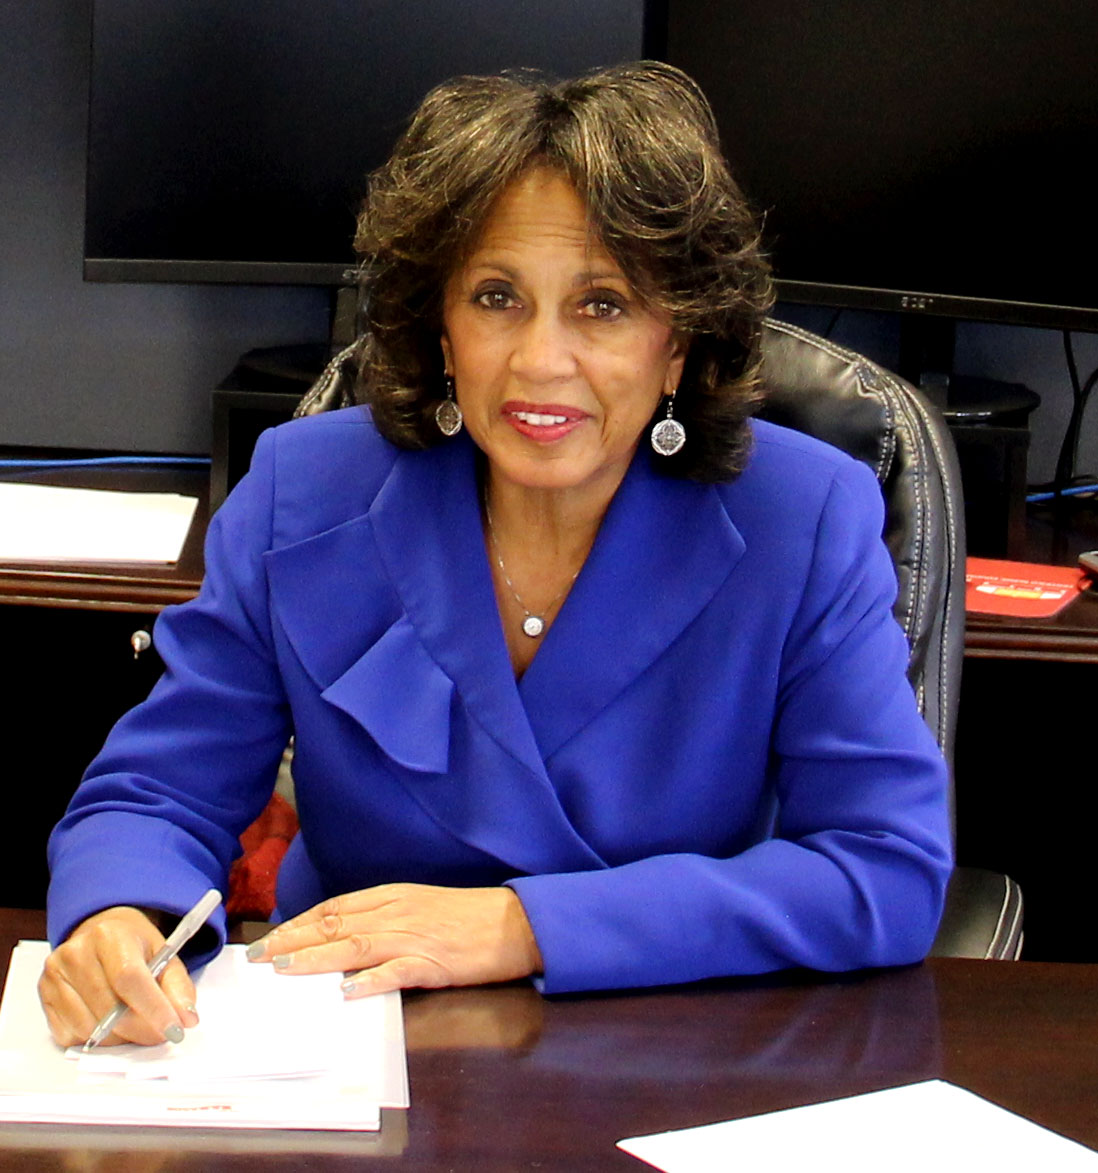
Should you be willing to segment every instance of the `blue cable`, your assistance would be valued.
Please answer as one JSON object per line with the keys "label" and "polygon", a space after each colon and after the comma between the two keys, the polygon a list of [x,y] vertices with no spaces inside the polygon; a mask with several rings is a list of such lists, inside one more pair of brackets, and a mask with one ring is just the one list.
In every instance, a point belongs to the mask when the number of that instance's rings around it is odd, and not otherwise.
{"label": "blue cable", "polygon": [[1069,487],[1062,489],[1059,494],[1055,490],[1035,493],[1027,495],[1026,503],[1037,503],[1055,499],[1058,495],[1062,496],[1075,496],[1098,492],[1098,483]]}
{"label": "blue cable", "polygon": [[119,455],[93,458],[60,458],[16,459],[0,458],[0,469],[30,469],[69,468],[112,465],[125,465],[207,467],[211,464],[209,457],[166,456],[160,457]]}

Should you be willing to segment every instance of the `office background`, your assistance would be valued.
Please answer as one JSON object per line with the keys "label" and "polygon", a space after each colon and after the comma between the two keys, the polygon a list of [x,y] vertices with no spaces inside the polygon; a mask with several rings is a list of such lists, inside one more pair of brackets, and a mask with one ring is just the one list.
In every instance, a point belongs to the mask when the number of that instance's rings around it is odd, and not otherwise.
{"label": "office background", "polygon": [[[89,0],[0,0],[0,323],[0,444],[206,454],[210,446],[209,394],[243,352],[255,347],[325,340],[329,325],[329,297],[324,289],[278,286],[146,285],[85,284],[82,279],[83,177],[87,105]],[[1023,383],[1039,393],[1042,402],[1031,420],[1030,481],[1051,480],[1072,400],[1058,331],[976,323],[958,324],[955,372]],[[833,337],[891,367],[898,362],[899,324],[894,315],[845,310],[834,324]],[[778,312],[813,329],[826,330],[835,315],[831,309],[784,306]],[[1090,418],[1084,429],[1078,468],[1098,467],[1098,428]],[[1075,335],[1080,371],[1098,365],[1098,335]]]}
{"label": "office background", "polygon": [[[89,60],[90,0],[0,0],[0,445],[180,453],[210,451],[210,394],[247,349],[326,340],[330,308],[328,291],[318,287],[83,283],[82,276],[84,158]],[[1021,883],[1027,899],[1027,947],[1036,958],[1098,959],[1098,940],[1076,930],[1089,897],[1091,849],[1087,821],[1072,817],[1081,780],[1093,773],[1088,738],[1094,694],[1093,664],[979,660],[967,663],[958,757],[959,790],[979,834],[966,861],[1010,873]],[[3,761],[8,776],[20,783],[11,808],[32,831],[6,861],[2,904],[39,905],[45,881],[41,842],[111,720],[149,688],[154,666],[134,663],[127,642],[139,616],[44,606],[0,607],[0,635],[17,701],[6,713],[15,735]],[[1042,399],[1032,421],[1029,480],[1051,480],[1072,401],[1060,334],[1053,330],[973,323],[958,324],[955,372],[1026,384]],[[891,368],[899,361],[900,324],[897,315],[782,305],[780,314],[833,337]],[[1090,405],[1077,467],[1088,472],[1098,469],[1098,407]],[[1077,362],[1084,375],[1098,363],[1098,334],[1075,334]]]}
{"label": "office background", "polygon": [[0,301],[0,444],[203,453],[209,452],[210,393],[243,351],[255,347],[326,339],[328,331],[328,297],[324,288],[226,286],[85,284],[82,279],[84,158],[87,114],[90,0],[0,0]]}

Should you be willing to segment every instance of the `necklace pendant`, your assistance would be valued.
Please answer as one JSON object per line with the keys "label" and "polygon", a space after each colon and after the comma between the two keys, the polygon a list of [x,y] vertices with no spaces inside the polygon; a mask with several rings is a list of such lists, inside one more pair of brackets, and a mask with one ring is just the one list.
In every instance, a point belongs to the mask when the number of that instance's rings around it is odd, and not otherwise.
{"label": "necklace pendant", "polygon": [[522,629],[525,635],[531,638],[537,638],[543,634],[545,627],[544,618],[530,614],[524,620],[522,624]]}

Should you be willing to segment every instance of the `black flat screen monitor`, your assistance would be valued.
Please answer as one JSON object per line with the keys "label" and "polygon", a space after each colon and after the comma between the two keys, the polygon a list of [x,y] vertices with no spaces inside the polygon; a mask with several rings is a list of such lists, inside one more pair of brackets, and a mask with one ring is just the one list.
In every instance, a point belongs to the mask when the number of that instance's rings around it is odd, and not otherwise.
{"label": "black flat screen monitor", "polygon": [[1098,330],[1098,214],[1088,170],[1098,147],[1098,11],[1090,0],[930,0],[883,3],[867,0],[669,0],[666,56],[697,78],[715,108],[726,153],[756,207],[765,214],[767,238],[784,298],[788,300]]}
{"label": "black flat screen monitor", "polygon": [[453,75],[531,66],[561,77],[644,55],[644,0],[94,0],[86,204],[85,277],[93,280],[340,284],[353,260],[351,239],[367,173],[382,162],[421,98],[432,85]]}

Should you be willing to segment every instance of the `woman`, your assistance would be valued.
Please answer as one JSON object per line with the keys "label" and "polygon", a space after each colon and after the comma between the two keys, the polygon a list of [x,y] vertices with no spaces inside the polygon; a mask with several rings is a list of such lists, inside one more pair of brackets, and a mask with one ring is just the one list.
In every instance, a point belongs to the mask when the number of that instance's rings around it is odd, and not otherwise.
{"label": "woman", "polygon": [[[361,407],[298,421],[261,437],[251,471],[210,525],[206,582],[197,601],[163,614],[156,637],[167,671],[148,701],[119,723],[51,840],[51,956],[40,990],[56,1039],[81,1040],[119,995],[133,1007],[115,1037],[154,1043],[196,1022],[193,989],[181,963],[154,983],[142,964],[162,940],[154,922],[180,915],[208,885],[222,884],[240,833],[266,801],[278,756],[292,731],[301,829],[279,875],[279,912],[291,918],[252,950],[284,973],[346,970],[345,994],[534,977],[546,992],[677,982],[802,965],[828,970],[917,961],[932,942],[950,863],[944,766],[904,678],[908,649],[889,612],[895,588],[873,473],[827,446],[748,418],[757,398],[758,334],[771,292],[750,215],[720,156],[712,117],[697,87],[670,66],[641,63],[555,86],[523,78],[459,79],[432,92],[371,189],[358,227],[369,321],[362,348]],[[195,948],[207,957],[224,933],[219,923]]]}

